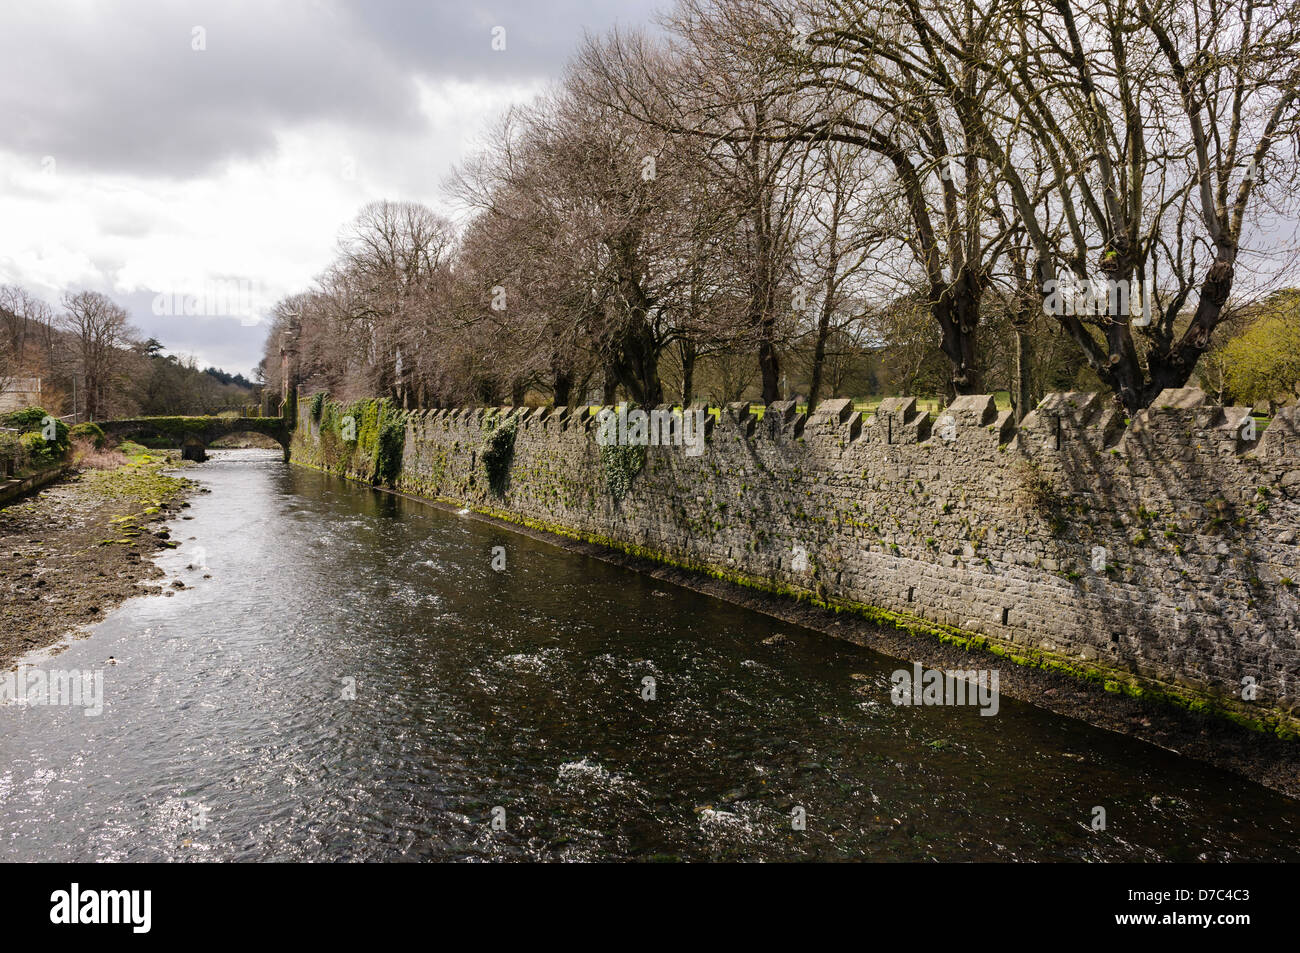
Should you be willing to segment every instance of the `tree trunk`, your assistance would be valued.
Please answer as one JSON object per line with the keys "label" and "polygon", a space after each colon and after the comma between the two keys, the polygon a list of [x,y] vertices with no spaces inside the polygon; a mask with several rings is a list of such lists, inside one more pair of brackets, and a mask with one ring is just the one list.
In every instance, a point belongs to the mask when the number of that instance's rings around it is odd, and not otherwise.
{"label": "tree trunk", "polygon": [[557,407],[568,406],[570,399],[573,382],[571,373],[565,370],[555,369],[552,374],[553,405]]}
{"label": "tree trunk", "polygon": [[693,341],[685,339],[678,344],[682,363],[682,376],[680,398],[683,408],[688,407],[692,400],[695,365],[697,357],[697,346]]}
{"label": "tree trunk", "polygon": [[764,329],[761,334],[759,343],[758,356],[762,382],[762,401],[766,404],[770,404],[781,399],[779,383],[779,363],[774,345],[772,331],[773,321],[768,317],[763,320]]}
{"label": "tree trunk", "polygon": [[610,367],[616,379],[627,391],[630,400],[642,406],[655,406],[663,401],[663,393],[658,367],[661,350],[650,321],[654,303],[641,284],[641,267],[636,251],[640,234],[632,231],[621,234],[606,242],[614,263],[621,298],[627,310],[615,324],[604,343]]}
{"label": "tree trunk", "polygon": [[807,413],[811,415],[815,409],[819,400],[822,384],[827,342],[831,313],[831,306],[828,289],[827,299],[823,301],[823,305],[818,319],[807,408]]}
{"label": "tree trunk", "polygon": [[978,364],[978,353],[975,329],[978,322],[979,308],[978,302],[945,290],[933,307],[934,314],[942,333],[940,346],[951,366],[949,390],[956,395],[982,394],[983,383],[982,374]]}
{"label": "tree trunk", "polygon": [[614,371],[611,367],[607,367],[602,383],[602,391],[601,404],[604,406],[611,406],[615,405],[617,386],[617,377]]}
{"label": "tree trunk", "polygon": [[950,392],[957,395],[983,394],[984,383],[978,356],[977,332],[984,283],[971,267],[963,267],[954,281],[945,285],[931,285],[932,310],[941,330],[941,349],[951,365]]}
{"label": "tree trunk", "polygon": [[1013,392],[1014,410],[1014,419],[1018,424],[1026,416],[1032,403],[1031,390],[1031,372],[1028,333],[1017,327],[1014,332],[1015,336],[1015,379]]}
{"label": "tree trunk", "polygon": [[1234,281],[1235,267],[1232,257],[1221,253],[1219,257],[1209,269],[1203,282],[1197,309],[1189,326],[1180,339],[1165,352],[1153,350],[1147,359],[1151,378],[1144,395],[1143,407],[1155,398],[1163,389],[1185,387],[1202,355],[1209,348],[1213,331],[1222,320],[1223,312]]}

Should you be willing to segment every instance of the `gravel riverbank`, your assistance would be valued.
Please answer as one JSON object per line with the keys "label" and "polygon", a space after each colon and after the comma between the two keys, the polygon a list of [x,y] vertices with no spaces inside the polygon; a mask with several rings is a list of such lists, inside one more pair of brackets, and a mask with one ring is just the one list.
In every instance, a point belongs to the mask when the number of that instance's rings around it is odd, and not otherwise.
{"label": "gravel riverbank", "polygon": [[162,523],[189,505],[183,499],[197,484],[165,471],[176,465],[161,455],[141,455],[112,470],[84,470],[0,510],[0,671],[10,668],[21,655],[56,643],[69,634],[99,621],[117,604],[144,591],[142,584],[164,576],[150,558],[156,551],[173,545]]}

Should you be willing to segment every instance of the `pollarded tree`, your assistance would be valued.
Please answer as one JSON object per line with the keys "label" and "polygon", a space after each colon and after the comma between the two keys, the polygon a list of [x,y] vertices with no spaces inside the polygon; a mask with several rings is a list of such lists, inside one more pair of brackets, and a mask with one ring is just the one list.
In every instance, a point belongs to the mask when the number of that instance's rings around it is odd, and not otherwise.
{"label": "pollarded tree", "polygon": [[510,110],[487,138],[492,145],[454,171],[449,190],[473,215],[465,227],[456,258],[454,312],[463,326],[488,325],[504,362],[497,374],[517,387],[531,383],[549,390],[557,406],[581,397],[596,361],[590,333],[602,318],[600,236],[585,226],[589,218],[587,197],[567,187],[557,187],[551,158],[559,144],[551,138],[558,129],[548,111],[555,107],[553,100],[545,99]]}
{"label": "pollarded tree", "polygon": [[[601,96],[591,95],[605,80],[576,64],[559,90],[515,114],[515,128],[498,135],[487,154],[461,173],[456,182],[458,195],[487,220],[479,228],[482,237],[494,236],[505,303],[499,315],[516,334],[533,325],[552,346],[543,351],[555,356],[575,345],[590,347],[609,384],[621,385],[632,400],[650,406],[664,400],[660,364],[666,349],[679,338],[701,255],[698,216],[691,211],[708,205],[692,201],[693,163],[678,151],[680,143],[610,107]],[[480,246],[478,260],[487,263],[491,256]]]}
{"label": "pollarded tree", "polygon": [[[781,142],[840,143],[858,149],[878,167],[881,179],[892,182],[904,251],[915,265],[904,286],[921,285],[949,367],[952,391],[972,394],[984,389],[977,341],[981,302],[1007,237],[1005,222],[995,212],[997,172],[973,144],[977,131],[946,91],[955,83],[965,100],[993,113],[1004,108],[1006,98],[994,80],[970,62],[955,62],[944,77],[937,75],[933,56],[947,47],[969,50],[972,56],[993,56],[999,41],[993,22],[954,3],[952,15],[919,22],[902,0],[717,0],[707,5],[691,0],[719,39],[751,50],[766,64],[770,81],[790,99],[790,106],[765,134]],[[943,34],[937,44],[930,41],[932,29]]]}

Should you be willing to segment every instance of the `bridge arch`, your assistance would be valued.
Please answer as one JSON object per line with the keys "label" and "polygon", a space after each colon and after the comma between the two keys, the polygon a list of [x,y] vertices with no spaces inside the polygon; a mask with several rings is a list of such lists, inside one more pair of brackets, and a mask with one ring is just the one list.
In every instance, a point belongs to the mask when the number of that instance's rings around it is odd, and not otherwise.
{"label": "bridge arch", "polygon": [[172,416],[168,417],[143,417],[98,422],[105,434],[117,440],[142,437],[155,442],[162,442],[182,452],[183,459],[205,460],[207,447],[213,442],[225,436],[243,433],[256,433],[271,437],[281,445],[286,462],[289,457],[290,428],[285,418],[271,417]]}

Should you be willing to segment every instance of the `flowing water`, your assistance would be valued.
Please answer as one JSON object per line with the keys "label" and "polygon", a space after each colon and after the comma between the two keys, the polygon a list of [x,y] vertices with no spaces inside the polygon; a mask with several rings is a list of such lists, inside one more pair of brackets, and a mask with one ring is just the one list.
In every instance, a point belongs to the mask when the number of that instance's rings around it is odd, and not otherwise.
{"label": "flowing water", "polygon": [[[897,707],[890,702],[890,673],[906,663],[467,518],[282,464],[278,452],[225,451],[189,473],[209,488],[171,527],[179,546],[159,563],[189,589],[133,599],[59,655],[30,661],[46,668],[102,671],[103,714],[72,707],[0,706],[0,860],[325,860],[644,859],[1093,860],[1300,859],[1300,805],[1239,777],[1005,698],[992,718],[969,706]],[[494,547],[504,547],[505,570],[493,569]],[[1096,806],[1105,808],[1105,830],[1093,830]]]}

